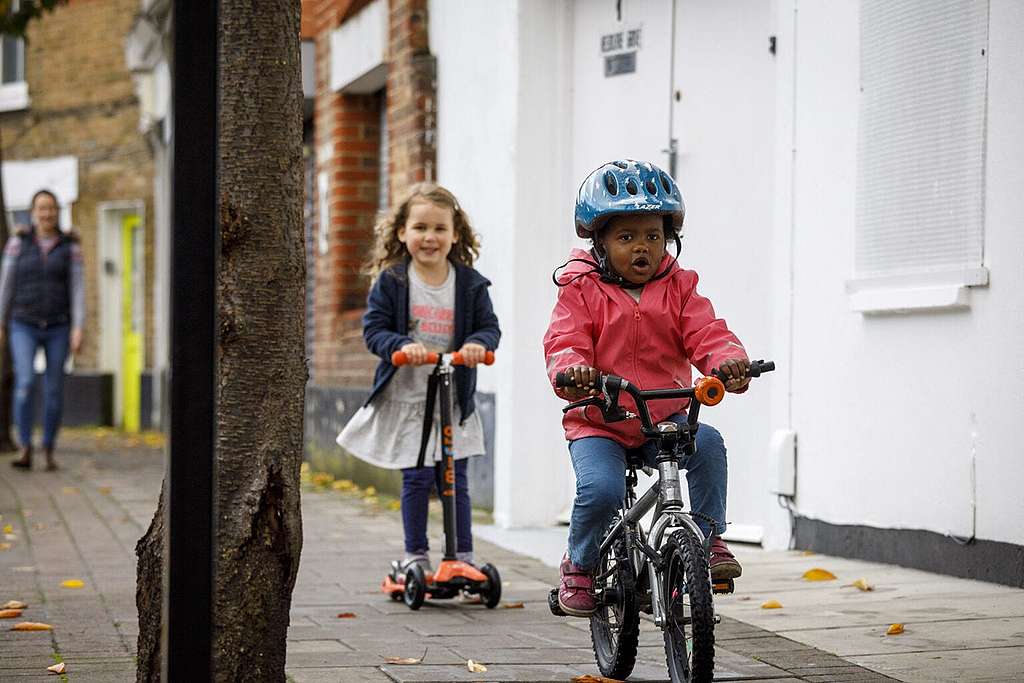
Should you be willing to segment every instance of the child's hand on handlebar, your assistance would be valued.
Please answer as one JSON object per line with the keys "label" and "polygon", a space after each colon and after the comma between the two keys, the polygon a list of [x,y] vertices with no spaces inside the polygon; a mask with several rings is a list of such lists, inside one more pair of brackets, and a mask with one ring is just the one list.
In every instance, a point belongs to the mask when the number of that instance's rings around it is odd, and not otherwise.
{"label": "child's hand on handlebar", "polygon": [[745,358],[733,358],[725,361],[720,365],[719,370],[721,377],[725,384],[726,391],[734,393],[739,393],[745,390],[747,386],[750,382],[750,378],[747,374],[750,368],[750,361]]}
{"label": "child's hand on handlebar", "polygon": [[461,354],[464,366],[470,368],[474,368],[480,363],[484,362],[486,355],[486,348],[480,344],[469,342],[463,345],[459,352]]}
{"label": "child's hand on handlebar", "polygon": [[413,342],[405,345],[401,347],[400,351],[407,355],[409,365],[421,365],[427,362],[428,351],[424,345]]}
{"label": "child's hand on handlebar", "polygon": [[570,377],[574,380],[576,387],[563,387],[561,390],[566,397],[573,401],[582,399],[589,396],[596,396],[599,392],[597,385],[600,375],[600,371],[593,367],[582,365],[568,367],[564,372],[565,376]]}

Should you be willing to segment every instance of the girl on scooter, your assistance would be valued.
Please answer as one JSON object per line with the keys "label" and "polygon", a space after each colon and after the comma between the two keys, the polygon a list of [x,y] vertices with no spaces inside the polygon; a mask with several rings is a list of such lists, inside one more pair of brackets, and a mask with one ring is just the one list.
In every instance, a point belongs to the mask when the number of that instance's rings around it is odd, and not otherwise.
{"label": "girl on scooter", "polygon": [[[427,513],[431,489],[443,490],[433,463],[440,458],[441,445],[436,429],[424,430],[425,418],[436,425],[435,416],[424,416],[431,365],[423,365],[429,352],[460,351],[466,365],[455,368],[454,445],[458,560],[473,563],[471,512],[467,475],[467,457],[484,453],[483,428],[474,403],[477,364],[499,345],[500,331],[488,292],[490,282],[471,266],[479,251],[478,240],[464,211],[450,191],[435,184],[419,184],[375,227],[375,243],[366,271],[373,279],[362,326],[367,349],[381,358],[370,396],[337,437],[337,443],[354,456],[380,467],[402,470],[401,508],[405,540],[404,565],[419,563],[427,575],[431,573],[427,535]],[[396,369],[390,359],[395,351],[404,351],[411,364]]]}
{"label": "girl on scooter", "polygon": [[[716,368],[726,376],[726,390],[738,393],[746,390],[749,361],[741,342],[715,314],[710,301],[696,292],[698,274],[680,267],[665,246],[671,239],[679,252],[679,234],[684,218],[684,203],[673,178],[653,164],[628,160],[606,163],[585,178],[578,192],[575,214],[576,235],[593,242],[590,251],[574,249],[563,272],[554,279],[560,290],[543,343],[551,385],[560,371],[572,374],[576,387],[555,390],[560,397],[574,401],[594,393],[599,371],[625,376],[642,388],[691,385],[691,363],[706,375]],[[605,424],[597,410],[578,409],[568,412],[562,420],[578,485],[571,517],[567,552],[560,565],[559,605],[567,615],[588,616],[596,610],[591,574],[598,562],[600,541],[623,498],[626,451],[645,444],[636,420]],[[713,579],[738,578],[742,569],[720,536],[726,525],[727,454],[720,432],[703,423],[696,434],[696,454],[685,463],[691,506],[705,537],[711,537],[710,564]],[[685,422],[685,400],[652,403],[651,416],[653,423],[668,419]]]}

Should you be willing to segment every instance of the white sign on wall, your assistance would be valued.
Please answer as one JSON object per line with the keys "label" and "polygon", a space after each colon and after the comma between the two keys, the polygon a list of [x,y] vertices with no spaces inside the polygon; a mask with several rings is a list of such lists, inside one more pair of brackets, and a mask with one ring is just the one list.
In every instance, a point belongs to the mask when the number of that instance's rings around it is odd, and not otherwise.
{"label": "white sign on wall", "polygon": [[604,74],[606,78],[636,72],[637,60],[637,54],[641,48],[642,27],[638,24],[631,26],[623,26],[602,35],[600,41],[600,50],[604,65]]}

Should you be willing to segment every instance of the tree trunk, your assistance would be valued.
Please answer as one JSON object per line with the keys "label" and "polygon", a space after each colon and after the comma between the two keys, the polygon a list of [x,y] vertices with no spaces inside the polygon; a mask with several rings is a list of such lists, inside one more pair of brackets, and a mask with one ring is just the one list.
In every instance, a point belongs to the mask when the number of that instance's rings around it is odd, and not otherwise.
{"label": "tree trunk", "polygon": [[[12,361],[6,333],[0,340],[0,452],[9,452],[18,450],[10,435],[11,425],[13,383]],[[6,246],[10,233],[3,194],[2,177],[0,177],[0,245],[0,249]],[[2,131],[0,131],[0,167],[2,167]],[[0,325],[6,326],[6,321],[0,321]]]}
{"label": "tree trunk", "polygon": [[[214,679],[218,681],[283,681],[291,596],[298,567],[302,539],[299,478],[303,449],[304,386],[308,375],[304,357],[305,273],[302,215],[302,100],[299,43],[300,1],[270,2],[220,1],[220,92],[219,171],[221,251],[218,278],[218,322],[219,326],[216,464],[216,518],[214,597]],[[139,557],[137,601],[140,613],[138,681],[159,680],[159,615],[164,534],[162,503],[152,525],[137,547]]]}

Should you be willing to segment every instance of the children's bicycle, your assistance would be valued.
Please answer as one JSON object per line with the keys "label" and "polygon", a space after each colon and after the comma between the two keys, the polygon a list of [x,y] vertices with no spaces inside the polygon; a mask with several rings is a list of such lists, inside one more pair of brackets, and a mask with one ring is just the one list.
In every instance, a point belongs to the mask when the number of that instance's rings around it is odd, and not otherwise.
{"label": "children's bicycle", "polygon": [[[421,467],[429,432],[433,426],[433,408],[435,392],[439,398],[442,457],[435,465],[442,473],[443,486],[441,492],[445,546],[444,557],[434,573],[427,573],[418,562],[404,566],[400,561],[392,561],[390,571],[383,580],[381,590],[395,601],[403,601],[411,610],[418,610],[426,599],[451,599],[463,593],[479,596],[486,608],[495,608],[500,601],[502,588],[500,575],[496,567],[488,563],[479,568],[457,559],[455,487],[455,455],[453,447],[452,380],[454,366],[464,364],[460,353],[445,354],[429,353],[426,364],[436,364],[427,388],[428,395],[423,442],[420,455]],[[411,364],[405,353],[399,351],[392,354],[392,363],[397,366]],[[484,360],[486,366],[494,363],[494,353],[488,350]]]}
{"label": "children's bicycle", "polygon": [[[562,412],[597,405],[606,423],[639,418],[643,437],[657,444],[657,484],[636,499],[637,468],[653,473],[632,451],[628,457],[625,500],[601,544],[599,564],[594,579],[597,610],[590,618],[593,649],[602,676],[623,680],[632,672],[637,656],[640,610],[653,615],[654,623],[663,630],[667,664],[671,682],[712,681],[714,669],[714,627],[718,620],[713,609],[712,593],[733,593],[733,579],[711,582],[708,558],[710,539],[705,537],[694,520],[694,513],[684,510],[679,472],[679,456],[693,456],[700,407],[717,405],[725,396],[725,386],[716,372],[688,388],[642,390],[617,375],[602,374],[597,383],[600,394],[567,405]],[[647,404],[651,400],[691,398],[685,425],[669,421],[652,424]],[[753,378],[775,369],[774,362],[753,361],[746,375]],[[556,587],[549,595],[549,608],[554,615],[563,616]],[[618,405],[623,391],[635,400],[636,414]],[[556,387],[575,387],[573,379],[558,373]],[[655,513],[647,530],[641,524],[641,518],[653,508]]]}

